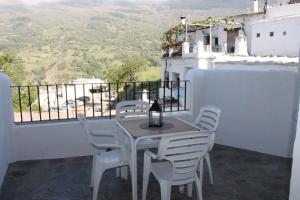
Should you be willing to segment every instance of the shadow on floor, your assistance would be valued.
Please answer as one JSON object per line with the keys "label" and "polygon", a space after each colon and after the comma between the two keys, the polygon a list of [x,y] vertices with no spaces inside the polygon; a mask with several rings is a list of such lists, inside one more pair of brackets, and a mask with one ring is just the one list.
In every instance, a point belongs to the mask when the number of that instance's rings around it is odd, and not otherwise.
{"label": "shadow on floor", "polygon": [[[204,200],[288,200],[291,168],[291,160],[287,159],[234,148],[216,145],[211,155],[214,177],[214,185],[209,185],[207,174],[205,173],[203,189],[203,194]],[[88,200],[92,199],[92,191],[89,186],[92,157],[77,157],[73,158],[34,161],[27,161],[17,162],[10,165],[0,192],[0,200]],[[130,181],[125,181],[115,178],[115,170],[111,170],[106,172],[102,180],[99,191],[98,199],[105,200],[131,200],[131,185]],[[160,200],[160,192],[159,185],[152,176],[150,180],[147,197],[148,200]],[[184,194],[180,194],[177,187],[173,187],[172,190],[171,200],[191,200]],[[139,153],[139,160],[138,182],[139,190],[139,197],[141,197],[142,175],[142,153]],[[196,199],[195,193],[191,199]]]}

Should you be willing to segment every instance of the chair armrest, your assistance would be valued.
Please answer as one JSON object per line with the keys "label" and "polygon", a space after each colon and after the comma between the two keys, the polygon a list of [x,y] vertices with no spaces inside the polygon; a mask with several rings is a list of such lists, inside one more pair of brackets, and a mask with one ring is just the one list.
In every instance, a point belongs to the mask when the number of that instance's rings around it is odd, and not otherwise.
{"label": "chair armrest", "polygon": [[103,136],[106,137],[112,137],[114,136],[114,132],[113,131],[109,131],[95,130],[91,130],[90,132],[92,136],[99,137]]}
{"label": "chair armrest", "polygon": [[144,154],[144,173],[150,173],[151,169],[151,165],[152,159],[157,159],[157,155],[156,155],[152,152],[148,150],[146,150]]}
{"label": "chair armrest", "polygon": [[154,159],[158,159],[158,156],[152,152],[148,150],[146,151],[145,151],[144,155],[149,157],[150,158]]}
{"label": "chair armrest", "polygon": [[114,148],[118,148],[122,149],[124,147],[122,145],[114,144],[101,144],[93,143],[91,144],[94,148],[99,149],[103,149]]}

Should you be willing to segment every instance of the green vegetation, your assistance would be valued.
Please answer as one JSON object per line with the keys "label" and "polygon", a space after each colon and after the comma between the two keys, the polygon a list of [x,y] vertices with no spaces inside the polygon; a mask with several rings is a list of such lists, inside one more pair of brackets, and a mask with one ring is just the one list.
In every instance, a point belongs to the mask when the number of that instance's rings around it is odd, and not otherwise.
{"label": "green vegetation", "polygon": [[[0,71],[2,71],[6,73],[12,80],[14,84],[19,84],[24,83],[24,79],[23,81],[22,78],[24,74],[24,69],[20,63],[21,61],[17,59],[15,55],[14,54],[10,54],[6,54],[0,55]],[[35,105],[34,103],[37,97],[37,91],[31,87],[29,88],[22,88],[24,87],[20,88],[20,94],[18,88],[13,88],[13,100],[14,110],[16,111],[20,111],[20,103],[19,99],[21,99],[21,106],[23,111],[27,110],[30,106],[31,105],[33,109],[34,110],[35,110],[37,106],[33,106]],[[30,92],[30,100],[29,98],[28,91]],[[28,84],[30,84],[29,81]]]}
{"label": "green vegetation", "polygon": [[113,83],[118,82],[136,82],[138,79],[138,73],[144,71],[146,67],[146,61],[138,58],[128,58],[125,62],[125,63],[117,67],[112,68],[107,70],[105,73],[105,79],[109,82]]}
{"label": "green vegetation", "polygon": [[13,54],[7,53],[0,55],[0,71],[5,72],[12,80],[15,84],[21,84],[23,80],[21,78],[24,74],[24,69],[16,58],[17,57]]}
{"label": "green vegetation", "polygon": [[[24,72],[18,74],[19,80],[13,78],[16,84],[25,84],[29,82],[36,84],[44,84],[65,83],[78,78],[89,78],[93,77],[104,79],[104,73],[109,69],[124,65],[125,67],[127,58],[136,58],[146,61],[143,70],[130,79],[135,80],[140,76],[155,78],[159,78],[159,71],[161,52],[161,44],[160,39],[163,33],[173,24],[178,23],[180,15],[188,15],[189,19],[198,19],[206,16],[225,15],[242,12],[238,9],[230,9],[216,8],[214,3],[206,3],[202,0],[176,1],[153,4],[146,1],[138,3],[101,3],[101,1],[85,1],[77,0],[75,2],[39,5],[35,7],[0,7],[0,53],[13,52],[17,61],[22,64]],[[199,9],[190,10],[188,6]]]}

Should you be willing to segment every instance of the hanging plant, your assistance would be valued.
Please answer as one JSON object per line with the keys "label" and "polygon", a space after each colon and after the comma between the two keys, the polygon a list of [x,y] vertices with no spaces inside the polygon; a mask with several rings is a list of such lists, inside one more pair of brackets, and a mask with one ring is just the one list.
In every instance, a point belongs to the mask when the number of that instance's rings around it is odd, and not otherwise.
{"label": "hanging plant", "polygon": [[[179,48],[182,45],[183,41],[178,41],[178,36],[184,33],[186,28],[185,25],[181,24],[180,24],[173,26],[173,27],[164,33],[161,39],[161,48],[165,51],[169,51],[167,50],[171,48],[175,49]],[[218,26],[222,24],[230,25],[234,24],[234,19],[230,17],[222,18],[216,18],[208,17],[208,18],[204,20],[196,21],[192,22],[193,25],[208,25],[212,24],[212,26]]]}
{"label": "hanging plant", "polygon": [[161,48],[166,51],[171,48],[175,48],[173,49],[179,48],[182,44],[183,43],[182,41],[178,41],[177,38],[180,35],[185,32],[185,25],[181,24],[177,24],[179,25],[174,26],[170,29],[167,32],[163,33],[163,37],[161,39]]}
{"label": "hanging plant", "polygon": [[234,23],[234,19],[231,17],[220,18],[216,18],[208,17],[208,18],[204,20],[196,21],[192,22],[192,24],[197,25],[209,25],[211,24],[213,26],[218,26],[222,24],[230,25]]}

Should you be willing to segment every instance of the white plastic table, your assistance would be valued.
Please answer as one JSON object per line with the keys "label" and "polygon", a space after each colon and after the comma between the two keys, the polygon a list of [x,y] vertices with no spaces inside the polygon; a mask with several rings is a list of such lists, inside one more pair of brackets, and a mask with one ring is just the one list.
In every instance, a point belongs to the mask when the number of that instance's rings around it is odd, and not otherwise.
{"label": "white plastic table", "polygon": [[199,128],[180,119],[171,117],[167,117],[169,118],[164,118],[164,126],[159,128],[148,127],[148,118],[133,119],[129,119],[122,121],[117,121],[117,125],[122,131],[124,133],[128,136],[130,140],[131,150],[131,154],[129,158],[131,174],[132,186],[132,200],[137,200],[137,145],[140,140],[152,138],[160,138],[164,136],[169,136],[179,134],[187,133],[195,131],[199,131]]}

